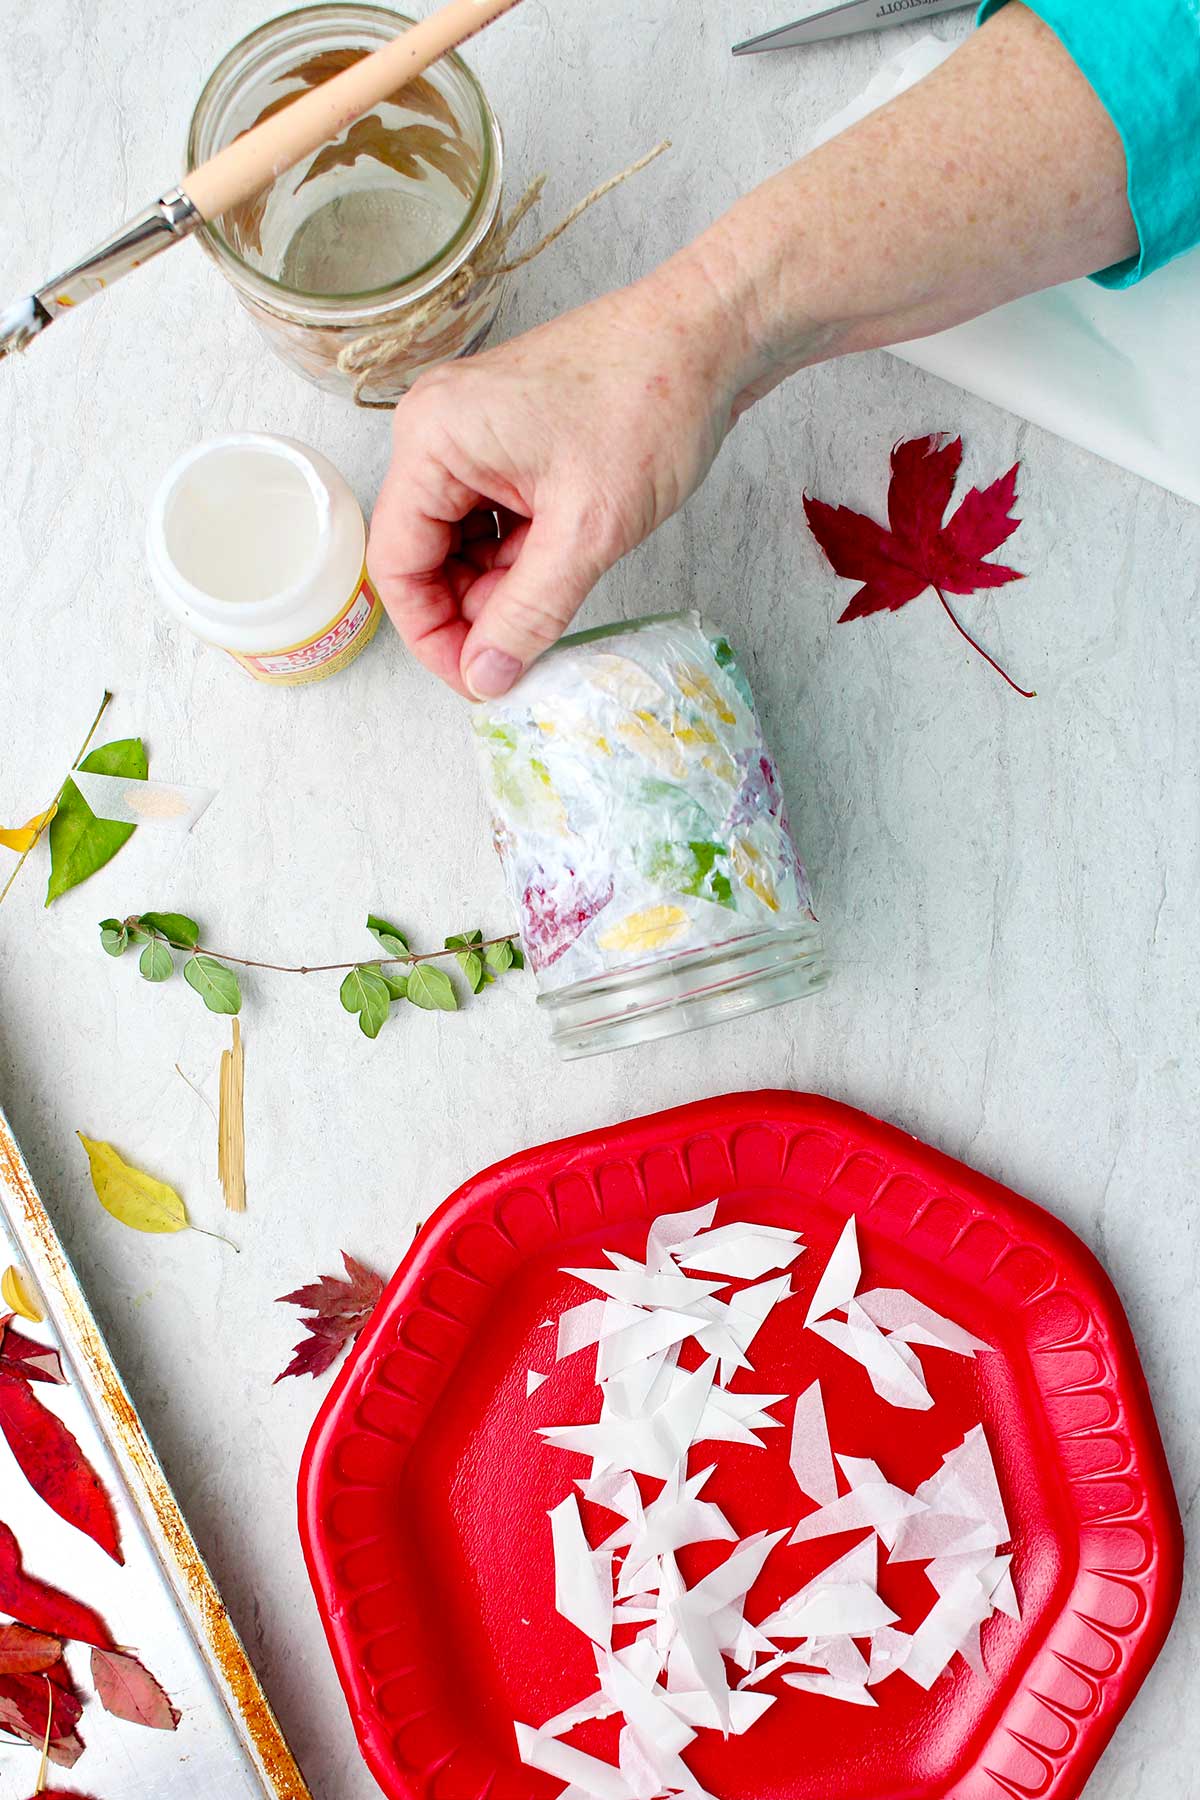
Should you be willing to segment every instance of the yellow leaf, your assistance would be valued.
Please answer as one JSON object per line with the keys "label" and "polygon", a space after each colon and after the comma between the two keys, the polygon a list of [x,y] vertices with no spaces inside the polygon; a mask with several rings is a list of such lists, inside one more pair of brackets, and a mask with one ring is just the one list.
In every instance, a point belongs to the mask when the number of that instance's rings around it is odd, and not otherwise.
{"label": "yellow leaf", "polygon": [[88,1156],[93,1186],[101,1205],[117,1220],[130,1228],[147,1233],[174,1233],[188,1228],[190,1222],[183,1199],[167,1184],[127,1164],[110,1144],[90,1139],[78,1132]]}
{"label": "yellow leaf", "polygon": [[687,929],[689,922],[687,913],[678,906],[658,905],[630,915],[598,938],[600,946],[607,950],[653,951],[671,942]]}
{"label": "yellow leaf", "polygon": [[39,834],[53,819],[57,810],[57,801],[44,812],[31,818],[23,827],[0,830],[0,844],[19,854],[23,854],[33,847]]}
{"label": "yellow leaf", "polygon": [[729,709],[728,705],[705,672],[691,663],[679,667],[676,672],[679,688],[688,698],[699,701],[722,723],[731,724],[736,723],[736,714]]}
{"label": "yellow leaf", "polygon": [[11,1312],[33,1323],[43,1323],[44,1315],[33,1297],[26,1279],[20,1270],[10,1265],[0,1279],[0,1297]]}
{"label": "yellow leaf", "polygon": [[770,911],[779,911],[779,903],[777,895],[769,876],[763,866],[763,860],[759,851],[746,839],[736,836],[731,843],[731,859],[736,873],[745,887],[757,896]]}
{"label": "yellow leaf", "polygon": [[650,712],[638,712],[632,720],[617,725],[618,734],[629,747],[642,756],[662,773],[676,780],[683,780],[687,773],[687,763],[682,751],[669,730]]}

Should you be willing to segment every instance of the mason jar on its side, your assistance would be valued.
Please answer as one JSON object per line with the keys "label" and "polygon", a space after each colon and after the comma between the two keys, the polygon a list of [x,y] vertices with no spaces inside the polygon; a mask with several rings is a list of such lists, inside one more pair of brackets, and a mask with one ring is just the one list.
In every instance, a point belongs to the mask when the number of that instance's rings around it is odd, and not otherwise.
{"label": "mason jar on its side", "polygon": [[568,1059],[680,1032],[802,997],[825,985],[827,970],[806,874],[795,849],[778,776],[748,685],[724,636],[691,611],[574,634],[539,659],[509,694],[476,708],[473,722],[507,886],[556,1047]]}

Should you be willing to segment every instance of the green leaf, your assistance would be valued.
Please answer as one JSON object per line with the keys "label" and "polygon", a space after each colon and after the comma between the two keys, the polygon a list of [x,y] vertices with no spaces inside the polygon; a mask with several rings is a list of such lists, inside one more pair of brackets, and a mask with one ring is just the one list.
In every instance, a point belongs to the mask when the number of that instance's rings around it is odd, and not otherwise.
{"label": "green leaf", "polygon": [[393,1000],[406,998],[408,978],[405,974],[380,966],[378,972]]}
{"label": "green leaf", "polygon": [[482,933],[479,929],[472,932],[448,937],[444,940],[444,948],[451,950],[467,950],[482,943]]}
{"label": "green leaf", "polygon": [[160,939],[154,939],[144,948],[139,959],[139,970],[143,978],[151,982],[161,982],[169,979],[174,972],[174,962],[170,948]]}
{"label": "green leaf", "polygon": [[513,938],[509,941],[512,952],[512,969],[520,971],[525,969],[525,960],[522,946]]}
{"label": "green leaf", "polygon": [[514,955],[514,946],[510,939],[489,946],[486,952],[486,960],[489,967],[496,973],[502,973],[513,967]]}
{"label": "green leaf", "polygon": [[485,969],[483,960],[479,954],[474,951],[459,955],[457,959],[464,973],[473,994],[478,994],[490,978]]}
{"label": "green leaf", "polygon": [[129,933],[123,922],[116,919],[107,919],[100,924],[102,948],[110,955],[116,957],[123,955],[129,944]]}
{"label": "green leaf", "polygon": [[[74,782],[67,778],[49,832],[51,867],[45,904],[49,906],[55,900],[105,865],[137,829],[132,825],[97,818]],[[142,780],[148,777],[148,759],[141,739],[129,738],[98,747],[79,763],[80,770]]]}
{"label": "green leaf", "polygon": [[163,937],[180,946],[190,949],[195,947],[199,939],[199,926],[195,921],[182,914],[167,912],[148,912],[139,916],[141,925],[151,930],[161,933]]}
{"label": "green leaf", "polygon": [[186,980],[202,998],[207,1008],[214,1013],[232,1015],[240,1011],[242,997],[238,980],[235,974],[223,964],[208,955],[192,955],[184,962],[183,973]]}
{"label": "green leaf", "polygon": [[424,1010],[458,1011],[458,1000],[449,977],[445,972],[429,964],[421,963],[413,968],[408,978],[407,997],[410,1002]]}
{"label": "green leaf", "polygon": [[367,917],[367,928],[390,956],[404,958],[409,954],[409,946],[401,931],[383,918],[372,914]]}
{"label": "green leaf", "polygon": [[340,997],[343,1007],[349,1012],[358,1014],[360,1029],[370,1039],[377,1037],[388,1016],[392,995],[378,968],[370,965],[360,965],[348,973],[341,984]]}

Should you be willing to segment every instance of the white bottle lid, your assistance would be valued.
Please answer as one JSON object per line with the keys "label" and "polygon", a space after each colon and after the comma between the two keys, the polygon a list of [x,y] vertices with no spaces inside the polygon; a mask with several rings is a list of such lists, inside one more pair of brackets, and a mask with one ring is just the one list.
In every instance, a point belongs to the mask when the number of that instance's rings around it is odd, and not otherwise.
{"label": "white bottle lid", "polygon": [[177,458],[153,496],[147,524],[146,553],[157,590],[168,610],[200,638],[234,655],[262,680],[312,679],[348,660],[346,652],[356,637],[364,644],[378,622],[378,602],[365,583],[366,527],[360,507],[344,478],[322,454],[289,438],[248,431],[206,440]]}

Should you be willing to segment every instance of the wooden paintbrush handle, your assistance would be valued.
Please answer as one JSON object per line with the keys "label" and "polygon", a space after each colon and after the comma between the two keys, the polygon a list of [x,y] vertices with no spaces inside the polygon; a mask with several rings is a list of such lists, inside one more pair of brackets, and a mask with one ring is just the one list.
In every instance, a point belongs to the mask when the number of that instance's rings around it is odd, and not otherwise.
{"label": "wooden paintbrush handle", "polygon": [[444,6],[350,68],[296,98],[292,103],[218,152],[187,176],[182,188],[203,219],[209,222],[255,194],[320,146],[337,138],[348,126],[428,68],[432,63],[518,4],[520,0],[451,0]]}

